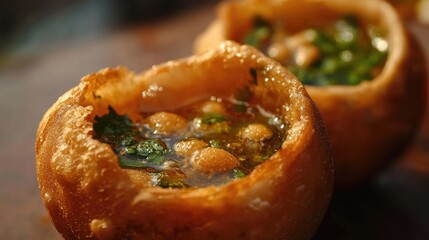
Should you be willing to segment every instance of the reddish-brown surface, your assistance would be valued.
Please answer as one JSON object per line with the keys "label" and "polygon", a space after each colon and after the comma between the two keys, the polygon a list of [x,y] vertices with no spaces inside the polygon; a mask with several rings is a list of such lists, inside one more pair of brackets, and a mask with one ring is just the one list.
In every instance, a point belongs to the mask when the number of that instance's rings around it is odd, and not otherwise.
{"label": "reddish-brown surface", "polygon": [[[34,142],[36,129],[43,114],[52,103],[68,89],[77,84],[82,76],[108,66],[124,65],[135,71],[141,71],[161,62],[191,55],[194,37],[205,29],[214,16],[214,6],[209,6],[178,14],[156,22],[112,30],[107,32],[68,39],[53,40],[24,53],[15,51],[13,55],[0,55],[0,161],[2,165],[0,169],[0,239],[62,239],[50,223],[40,197],[35,172]],[[420,132],[408,151],[392,166],[371,182],[353,191],[337,192],[317,239],[429,239],[429,138],[429,116],[426,115]],[[429,28],[411,23],[412,31],[424,45],[425,54],[429,57]]]}

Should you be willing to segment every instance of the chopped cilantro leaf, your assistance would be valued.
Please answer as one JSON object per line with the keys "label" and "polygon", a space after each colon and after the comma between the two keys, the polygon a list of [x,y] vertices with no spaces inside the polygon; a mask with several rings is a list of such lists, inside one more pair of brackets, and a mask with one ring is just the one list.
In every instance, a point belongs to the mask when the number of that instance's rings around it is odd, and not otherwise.
{"label": "chopped cilantro leaf", "polygon": [[222,148],[221,144],[219,140],[213,140],[215,139],[209,141],[209,146],[211,147],[218,148]]}
{"label": "chopped cilantro leaf", "polygon": [[240,170],[236,168],[234,170],[233,168],[234,178],[241,178],[246,176],[246,174]]}
{"label": "chopped cilantro leaf", "polygon": [[133,142],[133,139],[139,136],[139,132],[127,115],[118,115],[114,109],[109,105],[109,113],[101,117],[97,116],[95,118],[95,122],[93,126],[95,133],[95,139],[98,139],[106,143],[111,144],[115,148],[116,148],[125,143],[130,144]]}
{"label": "chopped cilantro leaf", "polygon": [[[127,156],[131,158],[136,159],[136,161],[143,161],[143,166],[154,165],[162,165],[165,160],[165,155],[168,151],[160,142],[160,140],[151,139],[147,140],[142,139],[135,144],[131,146],[126,147],[122,150],[118,152],[121,154]],[[136,167],[131,165],[130,165],[130,167]]]}
{"label": "chopped cilantro leaf", "polygon": [[165,156],[161,155],[153,154],[149,154],[151,155],[148,155],[146,159],[151,163],[156,165],[160,165],[164,162],[165,158]]}
{"label": "chopped cilantro leaf", "polygon": [[160,140],[150,139],[144,139],[141,132],[139,130],[132,122],[127,115],[118,115],[114,109],[109,105],[109,113],[101,117],[96,116],[94,125],[93,126],[95,133],[95,139],[97,139],[112,146],[113,150],[117,153],[120,166],[125,167],[137,167],[135,168],[146,167],[149,165],[161,165],[165,160],[165,154],[169,151]]}
{"label": "chopped cilantro leaf", "polygon": [[173,172],[160,172],[151,174],[152,176],[152,181],[155,186],[158,186],[164,188],[186,188],[190,187],[188,185],[184,183],[185,177],[184,175],[180,174],[173,174]]}
{"label": "chopped cilantro leaf", "polygon": [[265,42],[269,39],[272,34],[271,24],[264,19],[259,16],[256,16],[254,20],[254,27],[253,31],[252,31],[244,37],[243,42],[246,44],[254,46],[258,48]]}
{"label": "chopped cilantro leaf", "polygon": [[227,121],[227,119],[224,115],[216,113],[210,113],[205,115],[201,118],[201,122],[204,124],[215,124],[215,123]]}
{"label": "chopped cilantro leaf", "polygon": [[136,147],[137,149],[137,155],[147,157],[154,154],[155,155],[163,155],[166,151],[162,145],[156,140],[152,139],[147,140],[143,141],[142,141],[138,143]]}
{"label": "chopped cilantro leaf", "polygon": [[140,168],[147,167],[147,164],[146,164],[141,161],[134,159],[132,159],[128,157],[125,155],[119,155],[118,158],[119,164],[121,167],[128,168]]}

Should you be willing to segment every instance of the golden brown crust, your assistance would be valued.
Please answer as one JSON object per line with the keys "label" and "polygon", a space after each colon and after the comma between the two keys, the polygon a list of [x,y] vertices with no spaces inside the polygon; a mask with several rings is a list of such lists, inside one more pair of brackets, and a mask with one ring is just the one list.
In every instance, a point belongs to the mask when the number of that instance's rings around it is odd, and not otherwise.
{"label": "golden brown crust", "polygon": [[[60,98],[45,115],[38,130],[36,148],[37,174],[44,203],[58,231],[67,239],[307,239],[311,237],[320,222],[330,199],[333,181],[331,150],[321,118],[301,84],[288,72],[277,63],[265,57],[253,48],[226,42],[216,49],[197,56],[156,66],[141,75],[136,75],[122,67],[104,70],[84,77],[79,85]],[[281,150],[247,176],[221,186],[190,189],[166,189],[149,186],[147,177],[132,170],[121,169],[118,164],[117,157],[108,145],[92,139],[92,126],[95,115],[105,113],[109,104],[119,112],[132,114],[141,111],[171,110],[209,96],[229,96],[235,89],[250,84],[249,68],[258,69],[258,84],[252,88],[262,107],[281,115],[291,126]]]}
{"label": "golden brown crust", "polygon": [[[336,183],[340,186],[347,186],[355,184],[367,179],[388,164],[405,148],[412,138],[418,126],[424,110],[426,82],[425,63],[417,44],[409,44],[406,32],[398,16],[392,7],[383,1],[364,0],[360,1],[338,0],[305,0],[301,1],[283,0],[262,1],[258,0],[224,2],[219,8],[218,17],[210,27],[196,41],[195,46],[196,52],[210,48],[216,39],[230,39],[238,41],[252,26],[252,22],[255,15],[259,15],[270,20],[281,20],[289,31],[295,32],[310,26],[320,26],[346,14],[355,14],[364,22],[374,24],[387,30],[387,39],[390,51],[386,64],[380,75],[371,81],[362,83],[356,86],[340,86],[318,87],[306,86],[307,91],[318,107],[326,124],[333,147],[336,173]],[[215,38],[211,38],[213,34],[217,34]]]}

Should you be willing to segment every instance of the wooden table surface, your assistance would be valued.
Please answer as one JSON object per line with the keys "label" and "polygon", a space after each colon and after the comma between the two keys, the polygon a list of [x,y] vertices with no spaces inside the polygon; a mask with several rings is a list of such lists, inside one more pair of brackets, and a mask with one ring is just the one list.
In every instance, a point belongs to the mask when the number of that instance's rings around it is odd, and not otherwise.
{"label": "wooden table surface", "polygon": [[[8,53],[0,55],[0,205],[0,239],[61,239],[47,216],[40,198],[35,171],[34,141],[38,123],[49,106],[64,92],[77,84],[82,76],[108,66],[124,65],[137,72],[142,71],[153,65],[178,58],[189,56],[192,51],[193,39],[203,30],[214,17],[214,3],[172,15],[160,20],[127,27],[104,28],[100,31],[99,25],[82,34],[78,31],[69,35],[44,34],[43,29],[47,24],[38,26],[41,31],[36,33],[24,32],[16,38],[27,41],[10,45]],[[407,152],[392,166],[371,182],[360,187],[346,192],[337,192],[316,239],[429,239],[429,116],[426,115],[419,133]],[[429,56],[429,27],[412,23],[407,24],[423,45],[426,55]]]}

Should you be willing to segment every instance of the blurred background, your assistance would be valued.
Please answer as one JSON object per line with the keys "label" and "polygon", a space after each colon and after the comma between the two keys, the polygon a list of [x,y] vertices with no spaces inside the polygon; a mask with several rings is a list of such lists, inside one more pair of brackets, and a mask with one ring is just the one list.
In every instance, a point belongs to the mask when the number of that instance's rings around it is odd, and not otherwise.
{"label": "blurred background", "polygon": [[[204,30],[215,17],[217,0],[171,0],[165,1],[139,0],[15,0],[11,1],[0,1],[0,180],[0,239],[61,239],[49,220],[40,198],[35,170],[34,142],[38,124],[46,110],[66,91],[77,84],[82,76],[110,66],[124,65],[136,72],[142,71],[153,65],[191,55],[194,38]],[[359,188],[337,194],[316,239],[429,239],[429,128],[429,121],[427,115],[420,132],[408,151],[390,168],[379,177]],[[392,0],[397,6],[412,33],[422,45],[425,52],[429,57],[429,25],[422,24],[429,12],[416,7],[417,2],[423,7],[423,1]]]}
{"label": "blurred background", "polygon": [[74,1],[68,0],[43,0],[39,1],[33,0],[28,1],[20,0],[13,1],[0,1],[0,66],[6,66],[25,59],[21,58],[56,47],[63,47],[67,44],[81,40],[99,38],[121,29],[142,24],[153,26],[153,23],[172,17],[180,12],[187,11],[215,2],[214,0],[173,0],[163,1],[141,0],[78,0]]}

